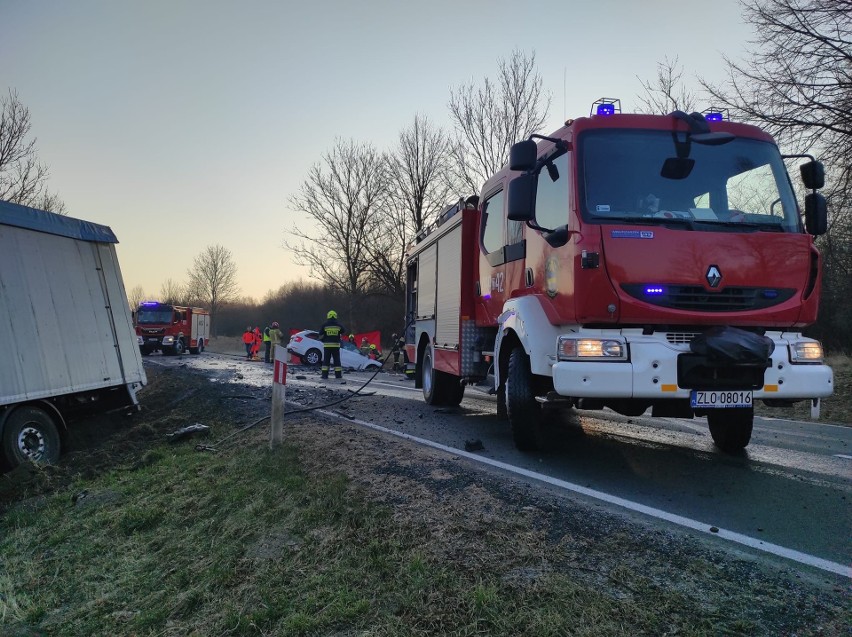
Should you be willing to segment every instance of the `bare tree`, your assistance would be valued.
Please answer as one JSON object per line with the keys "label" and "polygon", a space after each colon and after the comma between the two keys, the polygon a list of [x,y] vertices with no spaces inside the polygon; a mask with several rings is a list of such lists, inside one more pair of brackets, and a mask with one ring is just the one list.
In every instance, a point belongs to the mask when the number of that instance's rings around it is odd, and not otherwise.
{"label": "bare tree", "polygon": [[499,59],[496,81],[486,77],[478,87],[471,82],[454,90],[449,101],[450,114],[456,128],[454,151],[456,176],[465,194],[478,193],[484,182],[507,162],[510,145],[539,130],[545,122],[552,98],[542,90],[542,78],[536,69],[535,53],[527,55],[515,49],[509,59]]}
{"label": "bare tree", "polygon": [[434,219],[445,206],[452,193],[449,178],[452,143],[448,135],[424,116],[415,115],[413,122],[400,132],[397,145],[387,157],[388,195],[374,217],[375,226],[371,240],[365,245],[369,256],[368,273],[368,289],[373,292],[391,296],[401,296],[404,290],[405,250],[417,232]]}
{"label": "bare tree", "polygon": [[812,151],[818,153],[833,170],[829,192],[836,210],[849,211],[852,194],[852,0],[750,0],[744,4],[745,18],[755,27],[756,39],[742,64],[726,59],[729,79],[721,86],[701,82],[716,101],[732,110],[739,118],[760,123],[790,152]]}
{"label": "bare tree", "polygon": [[683,68],[676,55],[671,61],[667,56],[663,62],[657,62],[657,76],[655,82],[642,80],[637,76],[645,92],[644,96],[637,96],[641,105],[637,111],[652,114],[667,114],[676,110],[691,112],[695,110],[696,100],[695,94],[686,87],[683,81]]}
{"label": "bare tree", "polygon": [[170,278],[169,278],[160,286],[159,299],[160,302],[170,304],[180,304],[186,300],[187,292],[186,288],[177,282]]}
{"label": "bare tree", "polygon": [[36,149],[36,138],[30,138],[31,122],[29,109],[20,102],[16,92],[9,90],[7,97],[0,98],[0,199],[61,214],[65,213],[65,204],[57,195],[49,192],[47,188],[49,173],[48,167],[38,161]]}
{"label": "bare tree", "polygon": [[701,82],[716,102],[726,107],[738,118],[760,124],[776,137],[783,150],[792,153],[810,152],[825,161],[827,170],[826,193],[829,204],[829,233],[819,240],[825,259],[823,306],[831,312],[823,312],[820,318],[822,338],[834,339],[836,345],[847,348],[852,334],[848,320],[852,314],[852,207],[852,0],[745,0],[745,19],[753,25],[756,35],[743,63],[726,59],[728,78],[722,85]]}
{"label": "bare tree", "polygon": [[210,312],[212,325],[215,333],[216,315],[222,304],[234,299],[239,294],[239,287],[237,281],[237,267],[229,250],[218,244],[205,248],[195,259],[193,265],[188,271],[189,282],[187,288],[187,296],[196,297],[208,307]]}
{"label": "bare tree", "polygon": [[138,285],[132,288],[128,294],[128,299],[129,305],[132,311],[136,311],[140,303],[145,300],[146,295],[142,286]]}
{"label": "bare tree", "polygon": [[314,222],[315,232],[310,232],[297,228],[291,232],[297,241],[285,240],[285,247],[292,250],[298,263],[309,266],[312,274],[324,283],[348,295],[351,303],[357,295],[368,290],[371,264],[368,244],[378,236],[377,223],[380,203],[388,201],[386,158],[370,145],[338,139],[332,149],[323,155],[322,161],[312,166],[298,193],[289,199],[290,206],[295,210],[303,213]]}
{"label": "bare tree", "polygon": [[451,154],[453,147],[450,137],[440,128],[433,125],[427,117],[417,114],[410,126],[400,132],[397,145],[389,157],[391,197],[405,213],[406,230],[410,236],[420,230],[440,212],[453,197],[453,192],[448,179],[451,168]]}

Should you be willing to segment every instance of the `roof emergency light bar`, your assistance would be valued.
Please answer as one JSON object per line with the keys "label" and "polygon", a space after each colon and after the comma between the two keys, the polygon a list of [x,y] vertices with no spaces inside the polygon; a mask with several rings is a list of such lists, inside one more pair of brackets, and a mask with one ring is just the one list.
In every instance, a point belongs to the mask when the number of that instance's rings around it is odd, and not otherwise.
{"label": "roof emergency light bar", "polygon": [[614,98],[602,97],[595,101],[592,105],[590,116],[596,115],[603,116],[609,116],[618,113],[622,113],[621,108],[620,99]]}
{"label": "roof emergency light bar", "polygon": [[728,110],[725,108],[711,106],[701,112],[705,117],[706,121],[710,122],[729,121]]}

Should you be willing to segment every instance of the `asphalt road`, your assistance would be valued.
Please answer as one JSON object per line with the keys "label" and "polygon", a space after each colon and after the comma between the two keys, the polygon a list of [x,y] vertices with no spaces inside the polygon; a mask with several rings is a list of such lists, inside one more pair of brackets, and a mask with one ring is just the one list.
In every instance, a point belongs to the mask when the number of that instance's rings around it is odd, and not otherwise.
{"label": "asphalt road", "polygon": [[[462,451],[466,441],[480,440],[483,448],[475,456],[546,476],[556,483],[565,482],[628,501],[670,515],[698,521],[754,540],[755,544],[767,543],[840,566],[848,578],[852,561],[852,427],[819,422],[756,418],[751,443],[742,455],[727,455],[714,447],[704,418],[686,419],[638,417],[628,418],[611,412],[573,411],[558,413],[549,431],[546,452],[522,453],[514,449],[507,421],[497,418],[495,398],[469,387],[460,408],[433,408],[424,403],[421,392],[399,374],[381,373],[363,390],[364,394],[328,409],[330,413],[370,423]],[[206,353],[199,357],[150,357],[147,364],[186,365],[203,370],[218,381],[243,383],[257,387],[271,387],[272,370],[270,365],[243,361],[238,358]],[[372,376],[365,372],[347,373],[343,381],[322,381],[316,370],[290,367],[287,384],[287,403],[317,405],[329,402],[333,392],[351,392]],[[731,543],[732,550],[742,550],[742,544]]]}

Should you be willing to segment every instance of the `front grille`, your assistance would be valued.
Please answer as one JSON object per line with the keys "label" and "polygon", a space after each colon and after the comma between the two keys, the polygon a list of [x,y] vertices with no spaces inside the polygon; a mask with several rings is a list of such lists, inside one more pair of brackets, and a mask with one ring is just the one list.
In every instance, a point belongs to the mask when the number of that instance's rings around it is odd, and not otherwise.
{"label": "front grille", "polygon": [[681,345],[688,344],[700,333],[697,332],[666,332],[666,338],[669,343]]}
{"label": "front grille", "polygon": [[[784,288],[738,287],[731,286],[718,291],[709,291],[700,286],[654,284],[622,284],[622,289],[632,297],[653,305],[675,309],[708,312],[730,312],[745,311],[770,307],[785,302],[793,296],[795,289]],[[653,289],[653,293],[647,292]]]}

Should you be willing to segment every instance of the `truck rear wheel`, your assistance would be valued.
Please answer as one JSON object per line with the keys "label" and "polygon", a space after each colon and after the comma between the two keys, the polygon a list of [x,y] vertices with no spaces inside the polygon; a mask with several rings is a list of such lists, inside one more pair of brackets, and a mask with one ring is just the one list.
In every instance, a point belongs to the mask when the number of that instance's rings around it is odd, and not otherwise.
{"label": "truck rear wheel", "polygon": [[12,467],[28,462],[48,464],[54,464],[59,460],[61,447],[59,434],[53,418],[43,410],[37,407],[27,406],[15,409],[6,421],[2,433],[2,444],[3,454],[7,463]]}
{"label": "truck rear wheel", "polygon": [[509,357],[507,378],[505,384],[506,408],[514,441],[517,448],[522,451],[531,451],[538,450],[542,444],[542,411],[541,404],[536,401],[533,389],[533,376],[531,372],[529,359],[522,347],[518,345],[511,352]]}
{"label": "truck rear wheel", "polygon": [[185,351],[185,345],[183,339],[177,339],[173,348],[173,355],[182,355]]}
{"label": "truck rear wheel", "polygon": [[753,429],[753,409],[719,409],[708,412],[707,417],[710,433],[715,445],[724,451],[729,453],[741,451],[749,444]]}
{"label": "truck rear wheel", "polygon": [[434,369],[434,355],[432,349],[428,348],[424,353],[423,364],[423,387],[424,399],[427,404],[438,406],[458,406],[462,400],[464,393],[464,387],[461,383],[459,377]]}

